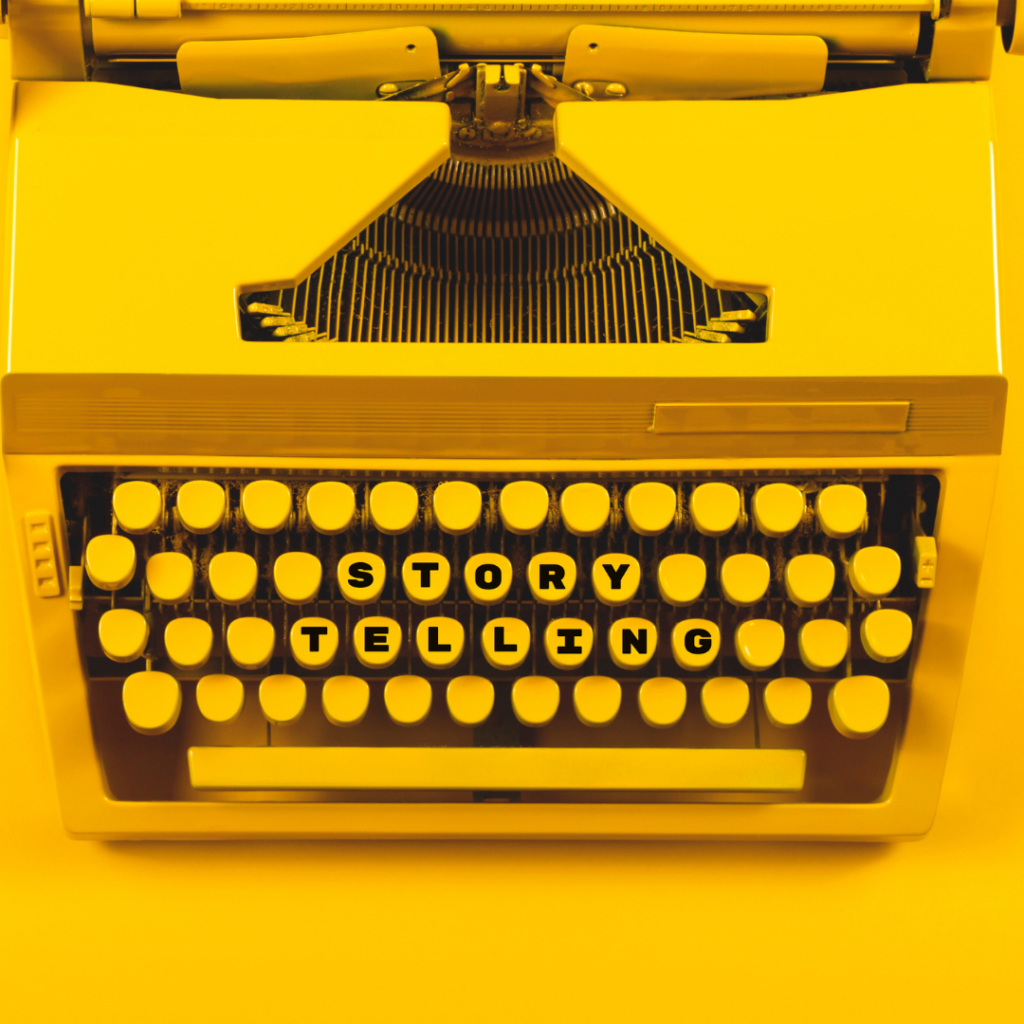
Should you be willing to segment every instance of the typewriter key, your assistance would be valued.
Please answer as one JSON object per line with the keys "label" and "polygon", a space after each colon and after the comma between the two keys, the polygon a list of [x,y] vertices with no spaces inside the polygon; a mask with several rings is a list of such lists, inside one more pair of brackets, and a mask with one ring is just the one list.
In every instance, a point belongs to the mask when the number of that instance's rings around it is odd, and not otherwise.
{"label": "typewriter key", "polygon": [[580,679],[575,685],[573,692],[574,708],[578,718],[583,724],[594,727],[607,726],[617,717],[621,704],[621,687],[617,680],[606,676],[591,675]]}
{"label": "typewriter key", "polygon": [[645,681],[638,690],[638,703],[640,712],[645,724],[655,728],[668,728],[677,723],[685,712],[687,697],[686,687],[680,680],[668,677],[655,677]]}
{"label": "typewriter key", "polygon": [[804,679],[783,677],[773,680],[766,687],[763,694],[765,712],[771,724],[779,728],[787,728],[803,723],[810,711],[812,700],[812,689]]}
{"label": "typewriter key", "polygon": [[701,703],[706,720],[715,727],[724,728],[732,727],[739,723],[747,713],[750,700],[749,686],[741,679],[733,677],[717,677],[706,681],[701,690]]}
{"label": "typewriter key", "polygon": [[815,672],[825,672],[839,665],[846,656],[849,644],[849,635],[846,625],[842,622],[831,619],[815,619],[803,624],[798,633],[798,648],[801,659],[807,668]]}
{"label": "typewriter key", "polygon": [[889,688],[883,680],[874,676],[853,676],[841,680],[832,687],[828,700],[829,713],[834,726],[845,737],[855,739],[867,738],[880,731],[888,716],[890,701]]}

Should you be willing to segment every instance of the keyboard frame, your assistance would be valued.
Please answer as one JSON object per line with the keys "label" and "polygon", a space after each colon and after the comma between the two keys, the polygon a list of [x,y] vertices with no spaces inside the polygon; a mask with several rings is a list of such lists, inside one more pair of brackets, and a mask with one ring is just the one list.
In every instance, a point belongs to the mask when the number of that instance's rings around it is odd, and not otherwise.
{"label": "keyboard frame", "polygon": [[[999,460],[995,455],[883,458],[624,460],[526,460],[234,458],[154,456],[111,458],[105,456],[5,455],[35,671],[54,765],[60,807],[66,829],[73,837],[112,839],[201,838],[412,838],[416,837],[897,839],[923,836],[934,818],[962,679]],[[58,479],[64,470],[110,470],[140,466],[197,467],[236,468],[533,473],[776,470],[914,471],[938,475],[942,485],[935,533],[939,552],[937,584],[922,602],[923,628],[912,672],[912,695],[906,725],[885,793],[877,802],[857,804],[764,803],[365,803],[277,802],[270,804],[210,801],[154,802],[115,801],[108,793],[92,740],[83,668],[67,591],[67,555]],[[27,513],[46,509],[53,517],[62,578],[61,597],[38,598],[31,581],[24,521]]]}

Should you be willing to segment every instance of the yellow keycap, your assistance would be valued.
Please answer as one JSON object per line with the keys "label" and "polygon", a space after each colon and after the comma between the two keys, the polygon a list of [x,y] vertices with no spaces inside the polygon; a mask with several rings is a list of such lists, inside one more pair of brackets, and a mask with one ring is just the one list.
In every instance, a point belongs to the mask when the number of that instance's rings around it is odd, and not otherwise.
{"label": "yellow keycap", "polygon": [[644,618],[629,617],[616,620],[610,626],[608,632],[608,651],[613,662],[620,668],[629,669],[639,668],[647,664],[658,650],[658,631],[654,623]]}
{"label": "yellow keycap", "polygon": [[461,535],[472,531],[477,525],[480,519],[482,508],[482,498],[480,490],[475,484],[465,481],[451,481],[440,484],[435,490],[433,496],[433,511],[438,524],[443,531],[453,535]]}
{"label": "yellow keycap", "polygon": [[659,590],[662,600],[669,604],[679,607],[687,606],[695,602],[703,592],[706,584],[707,571],[704,561],[698,557],[690,554],[681,553],[667,556],[659,562],[657,578]]}
{"label": "yellow keycap", "polygon": [[226,495],[223,486],[209,480],[196,480],[187,482],[178,489],[176,504],[179,518],[184,528],[194,534],[206,535],[213,532],[221,526],[226,510]]}
{"label": "yellow keycap", "polygon": [[478,676],[467,675],[454,678],[448,683],[446,694],[449,712],[453,720],[458,724],[469,727],[480,725],[488,718],[493,708],[494,700],[494,686],[488,679]]}
{"label": "yellow keycap", "polygon": [[755,522],[760,532],[770,537],[780,537],[791,533],[799,524],[803,516],[806,504],[804,493],[798,488],[788,483],[773,483],[757,488],[752,503]]}
{"label": "yellow keycap", "polygon": [[229,623],[226,633],[227,649],[232,659],[241,669],[254,670],[264,667],[270,660],[274,652],[276,640],[273,624],[268,620],[256,617],[240,617]]}
{"label": "yellow keycap", "polygon": [[798,647],[801,659],[806,667],[816,672],[825,672],[839,665],[846,656],[849,643],[849,637],[846,625],[842,622],[830,619],[816,619],[804,624],[798,632]]}
{"label": "yellow keycap", "polygon": [[244,707],[245,692],[243,684],[237,677],[225,674],[211,674],[202,677],[198,682],[196,692],[197,703],[201,714],[208,720],[220,724],[229,724],[238,719]]}
{"label": "yellow keycap", "polygon": [[860,629],[861,643],[868,656],[877,662],[888,663],[897,661],[905,655],[911,644],[913,636],[913,621],[905,612],[895,609],[881,609],[870,612],[863,620]]}
{"label": "yellow keycap", "polygon": [[771,681],[764,690],[763,698],[766,714],[772,725],[781,728],[788,728],[802,723],[807,717],[810,711],[812,702],[812,689],[804,679],[784,677]]}
{"label": "yellow keycap", "polygon": [[134,545],[130,539],[122,535],[107,534],[94,537],[89,541],[86,548],[85,565],[86,573],[95,586],[103,590],[114,591],[121,589],[129,583],[134,576],[136,565],[136,554]]}
{"label": "yellow keycap", "polygon": [[181,689],[177,680],[169,674],[160,672],[136,672],[126,677],[122,690],[122,700],[127,719],[134,730],[145,735],[157,735],[167,732],[176,724],[181,708]]}
{"label": "yellow keycap", "polygon": [[785,646],[785,636],[783,628],[779,622],[768,619],[753,619],[742,623],[737,627],[734,636],[734,644],[737,657],[743,666],[752,672],[760,672],[776,664],[781,657]]}
{"label": "yellow keycap", "polygon": [[328,678],[324,684],[322,694],[322,705],[325,716],[332,725],[349,727],[359,724],[365,716],[369,705],[370,690],[367,682],[360,677],[341,675]]}
{"label": "yellow keycap", "polygon": [[734,486],[719,482],[711,482],[700,485],[691,493],[690,508],[693,524],[700,533],[709,536],[722,536],[735,526],[740,512],[740,493]]}
{"label": "yellow keycap", "polygon": [[525,726],[537,728],[549,724],[557,712],[560,700],[560,690],[558,685],[552,678],[540,676],[527,676],[516,681],[512,689],[512,698],[513,710],[519,722]]}
{"label": "yellow keycap", "polygon": [[414,675],[400,675],[390,679],[385,686],[384,691],[385,705],[390,716],[397,724],[405,726],[415,726],[424,721],[429,713],[432,701],[432,688],[425,678]]}
{"label": "yellow keycap", "polygon": [[870,546],[859,549],[848,562],[848,576],[855,591],[863,598],[874,600],[887,596],[898,584],[901,571],[901,561],[897,551],[883,546]]}
{"label": "yellow keycap", "polygon": [[545,629],[544,636],[544,649],[550,663],[557,668],[564,669],[578,668],[592,654],[594,634],[591,625],[583,620],[575,618],[558,618],[550,621]]}
{"label": "yellow keycap", "polygon": [[258,579],[258,568],[254,558],[243,552],[222,552],[212,557],[209,567],[209,581],[215,595],[223,604],[240,605],[252,599],[255,593]]}
{"label": "yellow keycap", "polygon": [[131,481],[120,484],[115,488],[113,496],[113,510],[119,526],[126,532],[133,534],[147,534],[158,526],[162,517],[163,503],[160,489],[152,483],[145,481]]}
{"label": "yellow keycap", "polygon": [[737,725],[747,713],[750,700],[749,688],[745,681],[734,677],[717,677],[708,680],[701,689],[701,704],[706,720],[715,727],[728,728]]}
{"label": "yellow keycap", "polygon": [[607,726],[616,718],[621,705],[621,687],[617,680],[604,676],[592,675],[580,679],[575,685],[573,693],[574,708],[578,718],[583,724],[593,727]]}
{"label": "yellow keycap", "polygon": [[813,607],[828,599],[832,595],[835,579],[835,567],[831,559],[819,554],[800,554],[787,561],[784,576],[787,595],[791,601],[801,607]]}
{"label": "yellow keycap", "polygon": [[706,618],[685,618],[682,622],[676,624],[672,631],[672,654],[679,668],[694,672],[698,669],[705,669],[714,662],[722,645],[722,635],[717,625]]}
{"label": "yellow keycap", "polygon": [[164,648],[167,656],[176,668],[185,671],[194,671],[206,664],[212,652],[213,644],[213,632],[209,623],[205,620],[193,617],[180,617],[167,622],[164,632]]}
{"label": "yellow keycap", "polygon": [[522,665],[529,653],[531,640],[529,627],[526,622],[516,618],[495,618],[486,623],[481,631],[480,638],[481,647],[485,658],[492,667],[501,670],[512,670]]}
{"label": "yellow keycap", "polygon": [[337,576],[342,595],[349,603],[360,605],[372,604],[380,598],[386,579],[386,568],[383,559],[377,554],[365,552],[352,552],[344,556],[339,560]]}
{"label": "yellow keycap", "polygon": [[748,553],[743,553],[730,556],[723,561],[720,572],[720,583],[724,597],[733,604],[739,606],[751,606],[762,600],[767,593],[770,581],[770,564],[761,556]]}
{"label": "yellow keycap", "polygon": [[887,720],[890,703],[890,693],[887,684],[880,678],[873,676],[854,676],[842,679],[832,687],[828,700],[828,708],[833,725],[842,735],[852,739],[868,738],[878,732]]}
{"label": "yellow keycap", "polygon": [[465,564],[463,572],[463,582],[472,600],[483,605],[494,605],[504,601],[509,591],[513,577],[511,561],[505,556],[492,553],[482,553],[470,557]]}
{"label": "yellow keycap", "polygon": [[287,725],[293,723],[301,717],[305,709],[307,696],[305,683],[298,677],[288,674],[275,674],[262,679],[259,689],[259,700],[264,716],[273,725]]}
{"label": "yellow keycap", "polygon": [[626,494],[624,505],[627,520],[633,531],[641,535],[652,536],[660,534],[673,523],[676,515],[677,497],[675,489],[665,483],[646,481],[632,486]]}
{"label": "yellow keycap", "polygon": [[563,522],[567,530],[578,536],[595,536],[604,528],[610,513],[610,497],[606,488],[598,484],[587,482],[571,484],[563,490],[560,500],[560,509]]}
{"label": "yellow keycap", "polygon": [[277,557],[274,564],[273,573],[275,588],[279,596],[284,602],[295,605],[302,605],[315,600],[319,592],[322,578],[322,565],[317,557],[307,552],[295,551],[285,553]]}
{"label": "yellow keycap", "polygon": [[403,562],[402,571],[403,587],[410,601],[425,606],[436,604],[443,600],[447,592],[451,576],[450,563],[446,557],[429,552],[409,555]]}
{"label": "yellow keycap", "polygon": [[369,668],[386,668],[393,664],[400,654],[403,636],[401,627],[394,619],[381,616],[369,616],[359,620],[353,630],[353,645],[356,656],[360,663]]}
{"label": "yellow keycap", "polygon": [[695,618],[681,621],[673,628],[671,640],[673,655],[680,667],[692,671],[707,667],[717,658],[720,648],[721,637],[718,625],[709,620]]}
{"label": "yellow keycap", "polygon": [[415,636],[417,648],[420,658],[428,667],[436,669],[447,669],[458,663],[462,656],[465,643],[465,631],[461,622],[454,618],[442,616],[424,618],[417,627]]}
{"label": "yellow keycap", "polygon": [[243,515],[250,529],[259,534],[272,534],[278,532],[287,525],[292,509],[292,497],[290,488],[279,480],[256,480],[243,488],[241,503]]}
{"label": "yellow keycap", "polygon": [[535,533],[547,521],[550,504],[550,497],[547,488],[535,481],[519,480],[504,486],[499,497],[499,513],[506,530],[519,535],[527,535]]}
{"label": "yellow keycap", "polygon": [[867,509],[866,494],[857,486],[846,484],[827,486],[818,493],[815,504],[816,515],[822,531],[828,536],[839,539],[849,537],[860,531],[866,525]]}
{"label": "yellow keycap", "polygon": [[398,535],[406,532],[412,528],[416,521],[419,508],[419,496],[416,488],[407,483],[399,481],[387,481],[374,486],[370,492],[369,503],[371,519],[379,532],[390,535]]}
{"label": "yellow keycap", "polygon": [[101,646],[106,656],[112,661],[126,663],[134,661],[142,655],[145,650],[149,637],[149,625],[144,616],[136,610],[119,608],[109,610],[103,613],[99,620],[98,631]]}
{"label": "yellow keycap", "polygon": [[350,485],[337,481],[321,481],[311,486],[306,496],[306,511],[309,519],[315,530],[324,535],[335,535],[343,532],[349,528],[355,515],[356,499],[354,490]]}
{"label": "yellow keycap", "polygon": [[622,554],[604,554],[595,559],[592,566],[592,584],[596,597],[603,603],[610,606],[624,605],[633,599],[641,583],[641,570],[639,562],[634,556]]}
{"label": "yellow keycap", "polygon": [[687,695],[685,686],[680,680],[668,677],[655,677],[645,681],[641,686],[638,693],[638,703],[641,716],[646,724],[655,728],[668,728],[679,722],[686,708]]}
{"label": "yellow keycap", "polygon": [[289,645],[292,657],[300,667],[313,671],[322,669],[331,664],[337,653],[339,642],[339,631],[334,622],[323,617],[306,617],[298,619],[289,629]]}
{"label": "yellow keycap", "polygon": [[576,586],[577,570],[575,561],[569,556],[560,552],[546,552],[533,556],[527,566],[527,580],[534,599],[542,603],[551,605],[561,603],[569,598]]}
{"label": "yellow keycap", "polygon": [[164,552],[150,556],[146,564],[146,574],[147,584],[154,600],[167,604],[177,604],[188,600],[193,591],[194,569],[191,559],[182,553],[174,552]]}

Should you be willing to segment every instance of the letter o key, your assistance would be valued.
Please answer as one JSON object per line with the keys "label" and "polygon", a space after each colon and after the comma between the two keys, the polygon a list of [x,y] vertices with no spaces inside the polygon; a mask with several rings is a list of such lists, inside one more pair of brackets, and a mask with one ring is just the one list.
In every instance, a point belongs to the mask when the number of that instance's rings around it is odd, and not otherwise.
{"label": "letter o key", "polygon": [[674,657],[679,666],[687,670],[693,671],[705,668],[713,663],[719,654],[721,639],[718,625],[710,620],[698,619],[688,619],[680,622],[673,628],[671,644]]}
{"label": "letter o key", "polygon": [[499,604],[506,599],[512,580],[512,563],[506,556],[493,553],[480,553],[469,558],[465,564],[462,576],[467,591],[474,602],[483,605]]}

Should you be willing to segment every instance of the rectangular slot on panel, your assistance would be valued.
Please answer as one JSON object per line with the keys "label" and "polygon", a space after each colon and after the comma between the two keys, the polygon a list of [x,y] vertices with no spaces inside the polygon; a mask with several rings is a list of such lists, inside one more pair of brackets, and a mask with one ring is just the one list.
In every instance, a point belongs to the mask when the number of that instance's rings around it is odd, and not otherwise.
{"label": "rectangular slot on panel", "polygon": [[659,403],[654,406],[653,432],[658,433],[730,434],[747,433],[901,433],[905,431],[911,403],[902,401],[882,402],[713,403]]}

